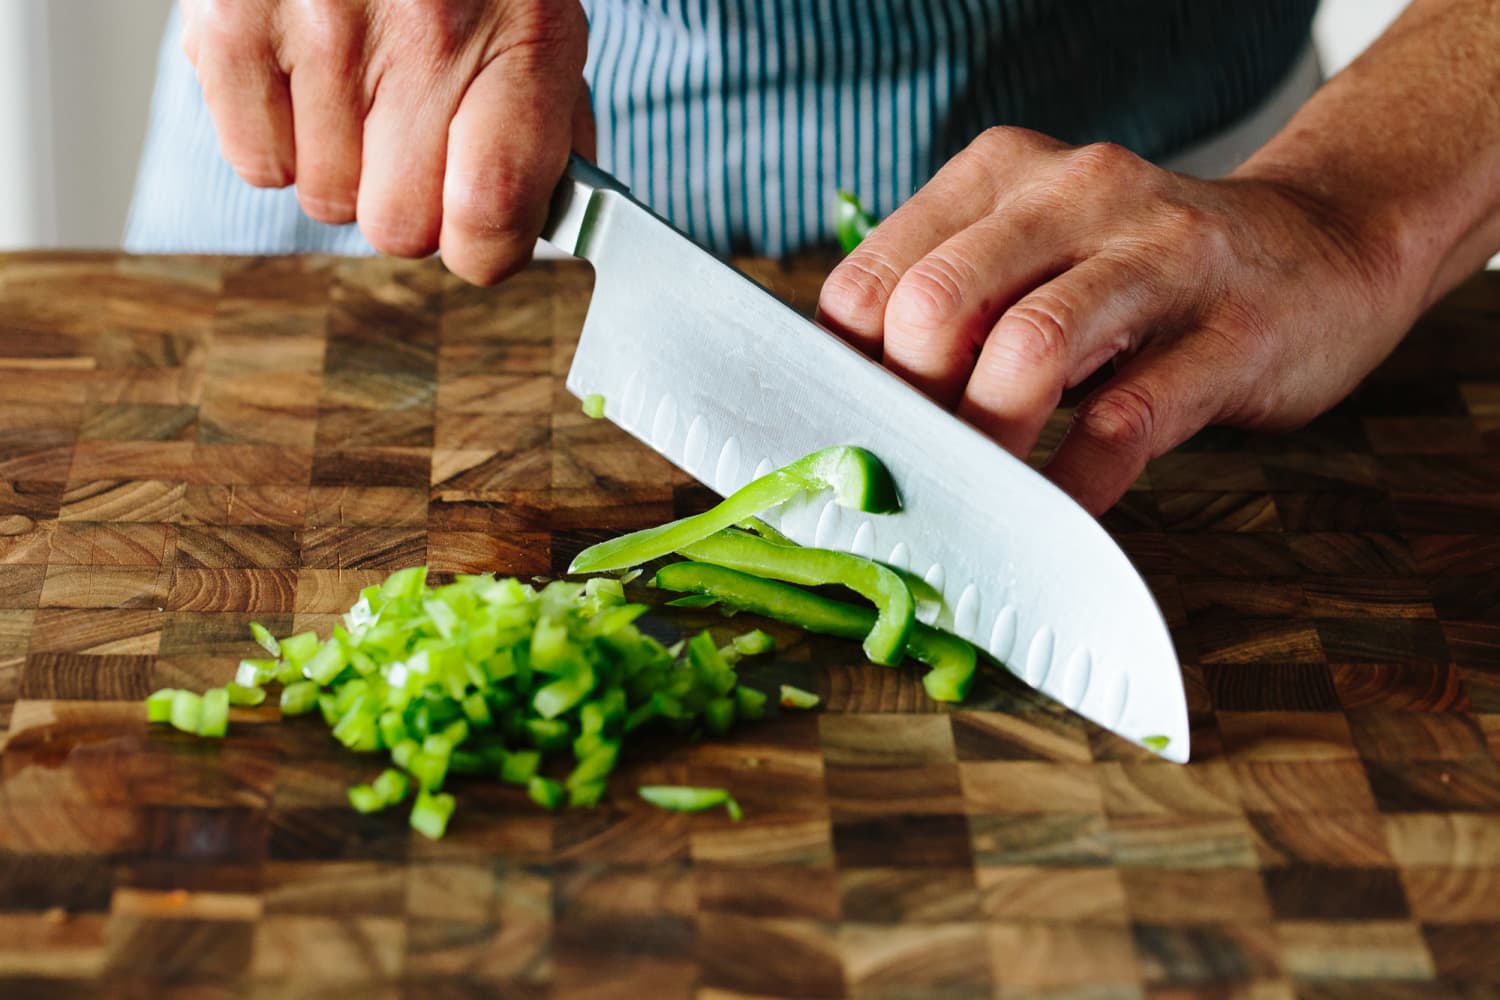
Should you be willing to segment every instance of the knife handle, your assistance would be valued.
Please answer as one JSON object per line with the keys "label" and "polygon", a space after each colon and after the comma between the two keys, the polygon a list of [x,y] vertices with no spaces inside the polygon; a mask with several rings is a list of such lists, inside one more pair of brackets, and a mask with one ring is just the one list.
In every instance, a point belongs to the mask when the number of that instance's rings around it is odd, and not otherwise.
{"label": "knife handle", "polygon": [[564,174],[552,197],[547,220],[540,237],[569,255],[586,257],[586,238],[589,231],[592,213],[596,207],[599,192],[611,192],[629,197],[629,189],[616,178],[573,153],[570,158]]}

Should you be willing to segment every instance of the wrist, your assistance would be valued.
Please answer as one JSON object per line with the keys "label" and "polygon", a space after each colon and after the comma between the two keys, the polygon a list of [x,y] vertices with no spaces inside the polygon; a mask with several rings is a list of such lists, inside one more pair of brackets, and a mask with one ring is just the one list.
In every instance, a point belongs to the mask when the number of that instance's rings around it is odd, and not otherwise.
{"label": "wrist", "polygon": [[1232,181],[1256,185],[1275,194],[1317,232],[1341,267],[1347,269],[1373,299],[1413,320],[1442,292],[1435,286],[1449,244],[1437,227],[1430,224],[1420,206],[1370,184],[1368,178],[1346,174],[1326,160],[1307,162],[1279,159],[1269,147],[1246,162],[1229,177]]}

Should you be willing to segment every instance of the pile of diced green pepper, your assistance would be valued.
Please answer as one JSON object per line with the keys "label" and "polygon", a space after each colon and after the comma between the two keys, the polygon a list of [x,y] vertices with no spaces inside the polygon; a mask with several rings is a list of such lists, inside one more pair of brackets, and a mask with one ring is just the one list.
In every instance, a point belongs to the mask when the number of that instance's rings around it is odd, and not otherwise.
{"label": "pile of diced green pepper", "polygon": [[[401,803],[416,789],[411,825],[431,836],[442,835],[454,802],[442,789],[449,773],[489,776],[524,787],[531,799],[547,808],[593,805],[602,795],[626,734],[651,722],[690,732],[725,733],[739,720],[763,715],[766,695],[740,683],[730,659],[771,648],[765,633],[752,633],[721,651],[707,631],[671,650],[633,624],[647,605],[627,603],[620,580],[601,576],[582,582],[554,581],[538,589],[516,580],[468,574],[435,589],[426,584],[426,568],[413,566],[366,590],[326,641],[307,631],[278,641],[258,625],[253,631],[268,656],[242,661],[233,687],[264,697],[264,686],[279,683],[282,715],[319,711],[339,742],[353,752],[386,753],[393,765],[369,784],[350,789],[351,805],[366,813]],[[230,696],[227,688],[199,696],[179,691],[158,692],[148,700],[148,717],[203,736],[223,736]],[[564,772],[545,766],[561,759],[571,762]]]}
{"label": "pile of diced green pepper", "polygon": [[[463,575],[438,587],[429,586],[425,567],[411,567],[366,590],[326,641],[308,630],[279,640],[257,623],[250,628],[266,656],[242,661],[234,682],[201,695],[176,689],[157,691],[147,701],[148,718],[200,736],[223,737],[231,707],[262,704],[268,685],[279,685],[282,715],[319,712],[337,740],[352,752],[387,755],[391,766],[348,791],[351,805],[362,813],[383,810],[413,797],[410,825],[430,838],[443,836],[456,802],[443,788],[449,774],[482,775],[520,786],[543,808],[594,805],[602,796],[626,735],[646,725],[666,726],[685,734],[726,734],[738,721],[762,717],[767,695],[740,683],[735,665],[742,657],[771,651],[769,635],[751,630],[721,648],[705,630],[668,648],[635,625],[648,606],[627,601],[622,580],[612,575],[534,585],[490,575]],[[891,512],[899,506],[885,467],[861,448],[835,448],[817,452],[752,482],[707,513],[600,543],[577,556],[575,572],[624,570],[675,552],[691,560],[667,564],[652,578],[653,585],[688,595],[672,602],[762,614],[816,632],[862,639],[872,661],[895,665],[908,655],[931,666],[923,682],[935,700],[961,701],[975,672],[976,652],[967,642],[914,621],[916,602],[938,597],[930,588],[900,571],[846,553],[796,546],[752,516],[809,490],[833,489],[839,502],[869,512]],[[662,808],[696,811],[723,805],[736,820],[741,809],[726,790],[648,785],[639,794]],[[803,588],[838,584],[870,600],[872,607],[843,602]],[[791,708],[813,708],[817,696],[783,685],[779,702]]]}

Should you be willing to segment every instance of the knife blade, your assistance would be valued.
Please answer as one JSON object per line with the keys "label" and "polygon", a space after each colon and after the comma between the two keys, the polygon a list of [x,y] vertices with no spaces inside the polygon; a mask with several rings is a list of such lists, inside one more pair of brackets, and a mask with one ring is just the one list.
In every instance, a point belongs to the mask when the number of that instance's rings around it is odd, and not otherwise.
{"label": "knife blade", "polygon": [[818,497],[795,501],[766,518],[798,543],[846,550],[915,571],[944,594],[944,611],[936,623],[976,643],[1029,685],[1113,732],[1181,763],[1189,757],[1189,732],[1182,675],[1162,613],[1136,569],[1097,521],[1039,473],[656,216],[611,176],[575,156],[555,194],[543,239],[595,266],[593,293],[566,385],[578,397],[602,395],[605,416],[722,496],[811,451],[834,444],[863,445],[885,462],[899,488],[903,510],[893,515],[857,514]]}

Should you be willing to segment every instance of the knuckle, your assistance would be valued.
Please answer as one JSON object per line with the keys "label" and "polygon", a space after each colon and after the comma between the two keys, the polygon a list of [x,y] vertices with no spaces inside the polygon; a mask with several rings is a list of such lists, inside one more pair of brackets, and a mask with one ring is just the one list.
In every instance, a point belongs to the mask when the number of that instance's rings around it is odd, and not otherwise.
{"label": "knuckle", "polygon": [[254,13],[253,4],[237,3],[232,0],[200,0],[192,6],[192,30],[200,37],[218,40],[231,40],[245,32],[251,25],[250,21]]}
{"label": "knuckle", "polygon": [[443,193],[443,213],[445,222],[465,232],[490,235],[511,234],[520,235],[528,201],[516,182],[498,176],[483,179],[472,176],[452,177],[445,183]]}
{"label": "knuckle", "polygon": [[979,134],[970,145],[970,149],[983,151],[992,153],[1020,149],[1036,149],[1046,144],[1046,137],[1036,131],[1017,126],[1005,125],[995,125],[987,128]]}
{"label": "knuckle", "polygon": [[1064,173],[1067,178],[1089,185],[1119,181],[1133,177],[1144,162],[1124,147],[1114,143],[1100,142],[1079,147],[1068,154],[1065,161]]}
{"label": "knuckle", "polygon": [[1028,365],[1054,365],[1066,356],[1070,330],[1074,327],[1075,314],[1073,308],[1059,297],[1040,291],[1014,305],[1006,314],[998,331],[1008,352]]}
{"label": "knuckle", "polygon": [[396,53],[414,50],[424,58],[443,60],[464,50],[473,38],[475,26],[482,13],[481,5],[469,3],[456,4],[449,0],[391,0],[381,9],[380,16],[385,37]]}
{"label": "knuckle", "polygon": [[340,0],[301,0],[298,19],[300,43],[306,47],[308,54],[316,58],[332,59],[342,64],[356,47],[361,30],[361,24],[356,7]]}
{"label": "knuckle", "polygon": [[891,267],[872,254],[857,250],[838,265],[825,282],[820,293],[819,309],[838,323],[851,326],[864,325],[879,319],[883,314],[898,277]]}
{"label": "knuckle", "polygon": [[1156,209],[1157,220],[1166,244],[1177,248],[1197,260],[1220,260],[1228,253],[1232,239],[1232,228],[1223,217],[1191,203],[1179,200],[1167,200]]}
{"label": "knuckle", "polygon": [[939,329],[952,323],[962,308],[964,279],[957,264],[933,254],[913,266],[897,285],[890,298],[888,312],[894,326],[907,326],[922,330]]}
{"label": "knuckle", "polygon": [[1080,404],[1076,419],[1087,428],[1090,436],[1101,442],[1111,453],[1130,456],[1149,455],[1157,422],[1157,407],[1145,391],[1126,385],[1119,385],[1104,390]]}
{"label": "knuckle", "polygon": [[258,0],[201,0],[195,7],[192,23],[185,26],[185,35],[190,33],[200,54],[206,52],[215,60],[229,64],[244,64],[259,63],[271,58],[272,40],[276,30],[275,20],[267,4]]}
{"label": "knuckle", "polygon": [[539,65],[551,71],[573,76],[582,72],[587,52],[588,21],[581,5],[573,2],[562,3],[546,2],[519,5],[509,13],[506,35],[511,41],[512,55],[527,55]]}

